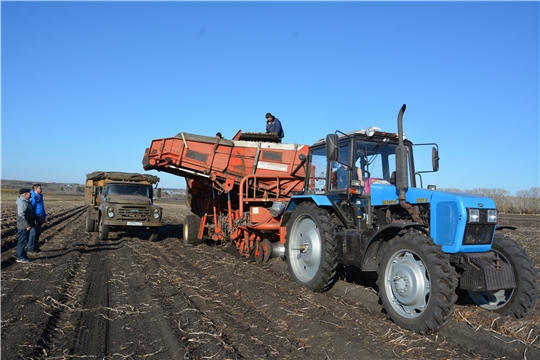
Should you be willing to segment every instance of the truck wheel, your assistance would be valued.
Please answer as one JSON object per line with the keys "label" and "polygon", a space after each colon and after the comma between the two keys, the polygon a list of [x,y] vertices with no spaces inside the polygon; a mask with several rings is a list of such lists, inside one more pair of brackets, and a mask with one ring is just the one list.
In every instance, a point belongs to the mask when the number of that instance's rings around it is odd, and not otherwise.
{"label": "truck wheel", "polygon": [[318,207],[312,203],[306,202],[299,205],[292,215],[287,227],[287,237],[285,249],[286,259],[292,279],[299,284],[311,290],[321,292],[330,289],[335,281],[338,263],[337,258],[337,243],[335,237],[336,232],[330,214],[325,210]]}
{"label": "truck wheel", "polygon": [[187,215],[184,222],[183,227],[183,236],[181,240],[183,244],[188,245],[198,245],[203,241],[200,239],[198,239],[198,234],[201,220],[199,216],[195,215]]}
{"label": "truck wheel", "polygon": [[149,237],[149,241],[154,242],[158,241],[159,235],[159,227],[151,227],[148,229]]}
{"label": "truck wheel", "polygon": [[107,225],[103,224],[103,217],[100,217],[99,228],[98,232],[98,236],[100,240],[107,240],[109,231],[109,225]]}
{"label": "truck wheel", "polygon": [[454,269],[449,262],[449,256],[442,252],[441,248],[433,243],[432,239],[418,232],[412,231],[399,236],[389,241],[379,264],[377,286],[378,284],[380,302],[387,317],[403,328],[423,334],[437,331],[448,322],[452,314],[457,297],[456,292],[457,282]]}
{"label": "truck wheel", "polygon": [[518,318],[522,318],[532,310],[538,298],[538,284],[536,281],[538,273],[535,267],[533,259],[528,256],[525,250],[515,241],[499,233],[495,233],[492,251],[499,255],[504,262],[508,263],[513,267],[516,284],[516,288],[512,289],[506,289],[495,291],[478,292],[468,291],[467,292],[472,301],[482,308],[488,310],[505,315],[509,315]]}
{"label": "truck wheel", "polygon": [[91,209],[88,209],[87,211],[86,224],[86,231],[89,232],[94,232],[95,224],[95,222],[91,217],[92,212]]}

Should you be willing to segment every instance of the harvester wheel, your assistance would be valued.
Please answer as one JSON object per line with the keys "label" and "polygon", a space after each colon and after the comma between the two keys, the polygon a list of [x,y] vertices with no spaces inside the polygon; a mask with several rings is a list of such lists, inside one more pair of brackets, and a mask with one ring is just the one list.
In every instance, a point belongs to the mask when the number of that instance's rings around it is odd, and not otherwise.
{"label": "harvester wheel", "polygon": [[184,222],[183,229],[183,236],[181,240],[183,244],[188,245],[199,245],[203,240],[198,238],[198,234],[201,220],[199,216],[195,215],[187,215]]}
{"label": "harvester wheel", "polygon": [[508,315],[518,318],[522,318],[532,310],[538,298],[538,284],[536,281],[538,273],[535,267],[533,259],[528,256],[525,250],[515,241],[499,233],[496,233],[494,239],[492,250],[500,256],[501,260],[513,266],[516,283],[516,288],[504,290],[480,292],[467,291],[468,294],[472,301],[482,308],[488,310],[504,315]]}
{"label": "harvester wheel", "polygon": [[95,230],[95,221],[91,219],[92,210],[90,209],[87,210],[86,225],[86,231],[89,232],[94,232]]}
{"label": "harvester wheel", "polygon": [[159,227],[149,227],[148,231],[149,237],[149,241],[154,242],[158,241],[159,235]]}
{"label": "harvester wheel", "polygon": [[254,256],[257,263],[260,264],[264,261],[264,250],[262,246],[261,242],[257,242],[256,248],[254,252]]}
{"label": "harvester wheel", "polygon": [[286,259],[292,279],[299,284],[311,290],[320,292],[328,290],[335,282],[338,263],[337,258],[337,243],[335,237],[336,232],[330,214],[325,210],[318,207],[312,203],[306,202],[299,205],[292,215],[287,228],[287,237],[285,249]]}
{"label": "harvester wheel", "polygon": [[383,254],[379,265],[377,285],[378,285],[380,302],[387,317],[403,328],[423,334],[435,332],[444,326],[449,320],[453,312],[457,296],[455,292],[457,285],[454,268],[450,264],[448,255],[442,252],[441,248],[433,243],[432,239],[416,231],[409,231],[390,240]]}
{"label": "harvester wheel", "polygon": [[107,240],[109,231],[109,225],[107,225],[103,224],[103,218],[101,215],[100,219],[98,232],[98,236],[100,240]]}

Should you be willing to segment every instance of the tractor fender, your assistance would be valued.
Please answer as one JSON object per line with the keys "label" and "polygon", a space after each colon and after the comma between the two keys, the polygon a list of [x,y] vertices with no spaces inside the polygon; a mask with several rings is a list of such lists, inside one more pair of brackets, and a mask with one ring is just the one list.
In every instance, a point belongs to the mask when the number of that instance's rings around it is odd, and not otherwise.
{"label": "tractor fender", "polygon": [[301,203],[305,202],[309,202],[314,203],[317,207],[324,208],[330,208],[333,206],[327,196],[323,195],[295,195],[290,199],[285,208],[283,216],[281,222],[281,227],[286,226],[291,216],[294,211]]}
{"label": "tractor fender", "polygon": [[395,238],[400,231],[407,229],[416,229],[428,235],[430,234],[426,226],[415,222],[405,222],[401,223],[392,223],[384,226],[374,233],[367,247],[362,266],[362,270],[367,271],[376,271],[378,267],[379,257],[389,240]]}

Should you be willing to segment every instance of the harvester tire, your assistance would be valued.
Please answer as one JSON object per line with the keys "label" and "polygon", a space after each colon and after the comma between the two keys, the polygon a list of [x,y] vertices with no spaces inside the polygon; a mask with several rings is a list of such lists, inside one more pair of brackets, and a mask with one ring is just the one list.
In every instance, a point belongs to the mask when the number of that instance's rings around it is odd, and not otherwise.
{"label": "harvester tire", "polygon": [[407,231],[390,240],[382,255],[379,265],[377,282],[380,302],[387,317],[403,328],[423,334],[436,332],[448,322],[454,310],[454,305],[457,299],[456,291],[457,281],[454,268],[450,264],[449,255],[444,253],[438,245],[434,244],[433,239],[416,231]]}
{"label": "harvester tire", "polygon": [[187,215],[184,222],[183,227],[183,236],[181,242],[185,245],[199,245],[203,240],[198,238],[198,234],[201,220],[199,216],[195,215]]}
{"label": "harvester tire", "polygon": [[287,227],[287,237],[285,249],[286,260],[292,279],[299,284],[313,291],[321,292],[330,289],[335,282],[338,264],[337,257],[337,243],[335,237],[336,232],[330,213],[312,203],[306,202],[299,205],[292,215]]}
{"label": "harvester tire", "polygon": [[95,221],[91,218],[92,210],[90,209],[87,210],[86,225],[86,231],[89,232],[94,232],[95,230]]}
{"label": "harvester tire", "polygon": [[103,224],[103,218],[101,215],[100,219],[98,232],[98,236],[100,240],[107,240],[109,231],[109,225],[107,225]]}
{"label": "harvester tire", "polygon": [[149,241],[154,242],[158,241],[159,235],[159,227],[149,227],[148,231],[149,237]]}
{"label": "harvester tire", "polygon": [[534,264],[534,260],[527,255],[526,250],[515,241],[497,232],[494,237],[494,242],[492,247],[492,251],[498,254],[504,262],[509,263],[513,268],[517,288],[487,292],[479,292],[467,291],[468,294],[472,301],[482,308],[506,316],[508,315],[517,318],[522,318],[532,310],[538,298],[538,285],[537,281],[538,273]]}

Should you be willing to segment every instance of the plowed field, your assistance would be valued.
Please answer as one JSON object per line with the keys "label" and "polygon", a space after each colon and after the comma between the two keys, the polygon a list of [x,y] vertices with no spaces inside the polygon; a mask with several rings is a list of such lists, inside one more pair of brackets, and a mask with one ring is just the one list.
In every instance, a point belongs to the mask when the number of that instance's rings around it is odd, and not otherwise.
{"label": "plowed field", "polygon": [[[406,331],[387,320],[381,312],[372,279],[366,280],[350,275],[340,281],[327,293],[314,293],[298,286],[289,278],[285,263],[277,258],[262,265],[240,258],[228,244],[205,244],[195,247],[184,247],[179,240],[182,235],[182,221],[188,211],[181,201],[157,201],[164,209],[164,222],[158,242],[149,242],[144,232],[111,232],[107,241],[99,241],[96,233],[85,232],[85,206],[83,201],[46,201],[49,217],[41,237],[41,252],[28,264],[15,263],[17,237],[14,201],[2,201],[1,310],[1,359],[315,359],[540,359],[540,304],[523,320],[503,318],[470,305],[458,305],[450,323],[437,334],[425,336]],[[500,215],[500,222],[519,227],[517,231],[507,231],[510,236],[521,243],[540,265],[540,217]]]}

